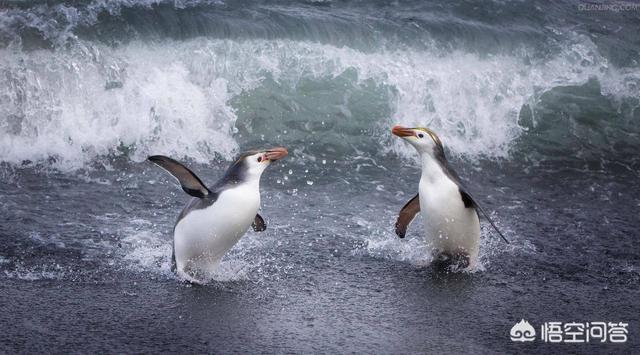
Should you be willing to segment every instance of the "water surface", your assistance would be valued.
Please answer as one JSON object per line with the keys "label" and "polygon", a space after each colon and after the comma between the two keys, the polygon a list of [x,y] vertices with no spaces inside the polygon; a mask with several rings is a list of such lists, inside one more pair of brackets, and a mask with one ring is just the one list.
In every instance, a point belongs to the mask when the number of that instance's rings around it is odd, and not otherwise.
{"label": "water surface", "polygon": [[[9,1],[0,11],[0,204],[3,220],[0,224],[0,350],[7,352],[335,352],[398,353],[627,352],[638,349],[640,302],[639,176],[640,118],[639,18],[637,11],[578,11],[579,2],[432,2],[286,1],[272,2],[158,1],[29,2]],[[213,183],[241,150],[276,145],[287,146],[291,155],[269,168],[262,179],[262,213],[269,227],[264,233],[249,232],[227,255],[215,280],[206,286],[184,285],[170,271],[171,231],[179,211],[189,198],[166,173],[144,160],[148,154],[165,154],[186,162],[206,182]],[[479,268],[471,273],[447,274],[431,269],[418,218],[402,241],[392,231],[399,208],[416,193],[419,169],[413,149],[390,135],[391,125],[428,126],[440,135],[452,163],[512,243],[507,245],[483,222]],[[629,322],[629,341],[625,344],[517,344],[509,340],[509,329],[522,318],[539,328],[543,322]]]}

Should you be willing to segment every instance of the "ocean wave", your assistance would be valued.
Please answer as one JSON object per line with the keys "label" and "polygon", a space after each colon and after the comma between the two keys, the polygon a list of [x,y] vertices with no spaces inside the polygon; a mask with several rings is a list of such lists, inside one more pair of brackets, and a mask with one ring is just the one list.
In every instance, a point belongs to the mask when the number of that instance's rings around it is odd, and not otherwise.
{"label": "ocean wave", "polygon": [[[412,49],[367,51],[303,41],[275,40],[222,40],[202,38],[187,41],[135,42],[115,47],[80,40],[68,49],[26,51],[1,48],[0,55],[6,59],[0,66],[0,160],[14,164],[45,163],[65,170],[85,167],[101,156],[125,155],[134,161],[142,161],[147,155],[160,153],[204,162],[216,158],[230,159],[241,147],[274,144],[300,146],[299,154],[358,154],[363,151],[379,154],[413,155],[410,149],[388,135],[388,128],[397,123],[413,126],[428,126],[438,132],[453,155],[468,157],[511,157],[514,149],[524,151],[548,144],[566,147],[577,140],[589,140],[596,135],[605,135],[603,143],[583,148],[596,152],[621,136],[629,147],[639,146],[636,127],[640,71],[612,67],[588,38],[575,34],[558,56],[534,61],[525,54],[482,56],[461,51],[416,50]],[[595,82],[598,87],[593,94],[608,110],[590,119],[598,121],[599,131],[588,129],[590,122],[557,118],[563,107],[546,110],[561,87],[580,87]],[[571,133],[576,138],[565,143],[554,131]],[[559,149],[552,154],[575,154]],[[606,115],[618,115],[619,124]]]}
{"label": "ocean wave", "polygon": [[466,4],[449,3],[444,6],[418,1],[405,2],[402,7],[392,3],[376,3],[353,1],[236,1],[228,2],[212,0],[114,0],[64,1],[7,1],[5,9],[0,9],[0,46],[17,46],[25,49],[59,47],[72,43],[79,39],[99,41],[108,44],[122,44],[132,40],[160,40],[165,39],[184,40],[202,36],[221,39],[271,39],[306,40],[341,46],[345,45],[364,50],[382,44],[393,46],[418,46],[431,45],[436,41],[440,47],[462,46],[485,50],[490,46],[510,49],[516,48],[524,41],[531,43],[545,40],[544,29],[536,28],[534,21],[542,21],[545,13],[533,5],[518,4],[516,12],[511,12],[510,16],[498,16],[511,8],[511,4],[486,4],[482,14]]}

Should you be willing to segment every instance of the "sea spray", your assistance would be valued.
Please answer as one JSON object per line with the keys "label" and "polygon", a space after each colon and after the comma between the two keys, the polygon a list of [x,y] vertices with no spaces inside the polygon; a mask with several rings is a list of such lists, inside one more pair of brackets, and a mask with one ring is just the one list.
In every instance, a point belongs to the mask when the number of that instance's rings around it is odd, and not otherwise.
{"label": "sea spray", "polygon": [[[448,52],[409,50],[364,52],[354,49],[308,42],[251,40],[243,41],[204,39],[146,44],[135,42],[117,48],[82,42],[68,50],[1,51],[6,61],[0,65],[2,94],[0,98],[0,158],[9,163],[50,162],[62,169],[86,167],[92,160],[105,155],[128,155],[134,161],[142,161],[148,154],[157,152],[204,162],[216,157],[230,159],[238,150],[239,144],[256,145],[265,140],[297,145],[316,135],[317,144],[352,154],[362,151],[381,153],[391,151],[406,156],[412,155],[407,148],[390,139],[386,128],[396,123],[414,126],[429,126],[442,136],[452,154],[460,156],[508,157],[515,144],[541,118],[533,116],[528,126],[521,123],[521,110],[535,108],[543,94],[555,87],[586,84],[590,79],[599,81],[605,99],[627,105],[637,99],[638,74],[634,71],[613,69],[587,38],[581,38],[550,59],[527,62],[524,57],[500,55],[485,57],[459,51]],[[619,129],[611,134],[625,134]]]}

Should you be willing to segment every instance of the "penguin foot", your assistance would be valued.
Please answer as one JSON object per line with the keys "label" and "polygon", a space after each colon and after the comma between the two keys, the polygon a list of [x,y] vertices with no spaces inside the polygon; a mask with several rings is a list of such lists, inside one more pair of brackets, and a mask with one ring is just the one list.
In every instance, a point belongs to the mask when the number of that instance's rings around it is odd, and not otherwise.
{"label": "penguin foot", "polygon": [[468,254],[460,252],[454,253],[440,252],[434,259],[432,265],[438,270],[446,272],[459,272],[465,270],[470,264],[470,258]]}
{"label": "penguin foot", "polygon": [[203,285],[207,283],[206,281],[203,281],[203,278],[198,276],[198,274],[194,272],[190,269],[188,268],[184,268],[186,269],[177,269],[176,273],[179,279],[183,282],[187,283],[191,285]]}

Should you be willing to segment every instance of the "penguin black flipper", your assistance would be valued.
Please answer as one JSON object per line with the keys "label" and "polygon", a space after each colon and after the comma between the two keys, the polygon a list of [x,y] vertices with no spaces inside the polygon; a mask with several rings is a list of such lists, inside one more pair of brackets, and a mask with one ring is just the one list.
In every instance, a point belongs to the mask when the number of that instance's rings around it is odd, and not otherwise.
{"label": "penguin black flipper", "polygon": [[254,221],[252,224],[252,226],[253,230],[257,232],[261,232],[267,229],[266,223],[262,217],[258,214],[256,214]]}
{"label": "penguin black flipper", "polygon": [[458,185],[459,191],[464,204],[466,208],[475,208],[478,215],[482,214],[505,242],[510,244],[489,216],[475,200],[471,195],[457,173],[449,164],[445,156],[443,146],[438,145],[439,149],[436,155],[439,162],[445,174],[454,182]]}
{"label": "penguin black flipper", "polygon": [[459,186],[459,191],[464,204],[466,208],[475,208],[477,214],[478,211],[488,220],[491,225],[504,241],[508,244],[510,243],[498,228],[492,220],[488,215],[482,208],[472,197],[469,193]]}
{"label": "penguin black flipper", "polygon": [[175,255],[175,248],[174,243],[172,243],[172,247],[171,264],[171,271],[175,273],[177,268],[176,260]]}
{"label": "penguin black flipper", "polygon": [[189,169],[177,161],[168,157],[160,155],[148,156],[148,160],[156,164],[168,172],[178,180],[183,190],[188,194],[195,197],[203,198],[210,194],[210,191],[198,177]]}
{"label": "penguin black flipper", "polygon": [[409,225],[415,218],[415,217],[420,210],[420,205],[419,194],[416,194],[413,198],[406,203],[401,210],[395,225],[395,231],[399,238],[404,238],[406,234],[407,229]]}

